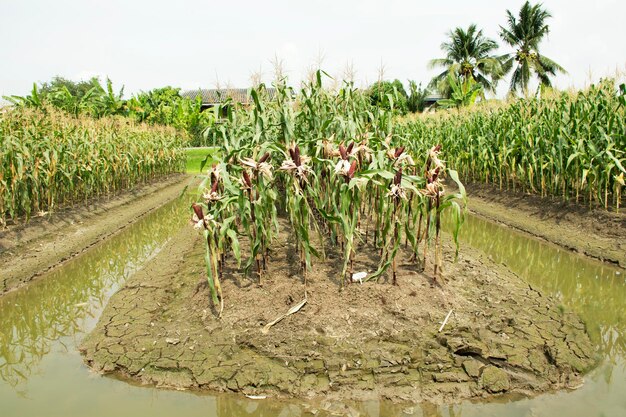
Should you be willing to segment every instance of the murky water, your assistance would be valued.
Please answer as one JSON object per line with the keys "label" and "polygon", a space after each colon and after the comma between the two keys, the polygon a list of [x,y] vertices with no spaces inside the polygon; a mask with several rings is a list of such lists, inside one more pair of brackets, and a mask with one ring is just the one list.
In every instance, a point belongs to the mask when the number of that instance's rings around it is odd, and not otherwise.
{"label": "murky water", "polygon": [[98,416],[125,415],[156,417],[177,415],[192,416],[301,416],[313,409],[328,409],[316,415],[327,415],[332,411],[376,417],[401,415],[454,417],[461,416],[626,416],[626,276],[617,269],[579,257],[551,245],[532,240],[507,228],[472,217],[467,220],[461,235],[463,244],[478,247],[497,262],[502,262],[533,285],[557,297],[563,305],[576,311],[583,317],[602,354],[602,364],[586,378],[586,385],[578,391],[543,395],[537,398],[484,404],[466,402],[458,405],[437,407],[428,404],[412,407],[400,406],[376,401],[340,407],[324,403],[312,405],[297,401],[251,400],[235,395],[202,395],[143,387],[93,374],[84,366],[76,347],[87,332],[93,328],[106,302],[122,283],[165,245],[169,236],[185,226],[187,201],[178,201],[167,205],[142,219],[128,229],[21,290],[0,298],[0,416]]}
{"label": "murky water", "polygon": [[546,416],[591,417],[626,416],[626,271],[580,256],[551,244],[530,238],[508,227],[490,222],[474,216],[468,216],[460,234],[461,245],[468,245],[481,250],[493,261],[504,264],[534,287],[558,299],[563,306],[578,313],[584,321],[593,341],[598,345],[601,358],[600,366],[585,377],[585,386],[576,391],[542,395],[535,398],[500,404],[474,404],[466,403],[452,407],[450,411],[441,410],[441,416],[462,416],[466,417],[481,416]]}

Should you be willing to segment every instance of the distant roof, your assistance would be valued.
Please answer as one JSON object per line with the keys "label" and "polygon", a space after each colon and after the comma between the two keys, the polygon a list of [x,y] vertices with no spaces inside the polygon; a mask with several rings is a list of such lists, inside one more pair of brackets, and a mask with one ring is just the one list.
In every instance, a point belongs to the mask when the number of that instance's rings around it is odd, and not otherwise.
{"label": "distant roof", "polygon": [[[219,104],[225,101],[229,98],[236,102],[244,104],[248,104],[251,99],[249,92],[251,90],[243,88],[233,88],[229,89],[201,89],[185,91],[181,93],[181,96],[194,100],[199,96],[202,98],[202,105],[214,105]],[[271,100],[275,95],[275,88],[266,88],[265,91]]]}
{"label": "distant roof", "polygon": [[433,95],[429,95],[424,98],[424,102],[432,104],[444,99],[445,98],[443,95],[435,94],[431,94]]}

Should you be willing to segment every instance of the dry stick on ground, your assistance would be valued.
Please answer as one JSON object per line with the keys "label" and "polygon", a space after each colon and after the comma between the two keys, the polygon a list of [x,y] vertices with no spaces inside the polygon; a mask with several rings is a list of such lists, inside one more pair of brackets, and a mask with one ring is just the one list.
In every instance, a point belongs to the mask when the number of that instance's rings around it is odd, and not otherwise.
{"label": "dry stick on ground", "polygon": [[297,312],[307,303],[306,290],[305,291],[305,298],[299,303],[291,308],[284,314],[278,317],[272,321],[266,324],[261,331],[263,334],[267,334],[272,326],[274,326],[285,318]]}
{"label": "dry stick on ground", "polygon": [[448,321],[450,317],[452,312],[453,312],[453,309],[451,309],[448,313],[443,322],[438,331],[440,333],[443,329]]}

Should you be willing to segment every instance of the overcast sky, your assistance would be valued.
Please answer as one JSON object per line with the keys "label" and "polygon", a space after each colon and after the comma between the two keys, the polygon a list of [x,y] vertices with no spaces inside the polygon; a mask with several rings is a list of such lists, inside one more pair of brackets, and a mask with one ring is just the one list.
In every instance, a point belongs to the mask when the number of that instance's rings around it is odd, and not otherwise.
{"label": "overcast sky", "polygon": [[[437,72],[426,68],[430,59],[443,56],[439,48],[450,29],[475,23],[491,38],[498,40],[499,25],[505,23],[505,10],[518,11],[523,1],[452,0],[438,1],[309,0],[303,1],[243,0],[209,1],[175,0],[0,0],[0,95],[28,94],[34,81],[45,81],[56,75],[76,80],[94,76],[109,76],[117,87],[125,86],[126,97],[135,92],[168,85],[184,88],[246,87],[250,85],[251,74],[260,72],[266,82],[271,80],[273,71],[271,61],[279,56],[292,84],[297,84],[306,74],[308,69],[322,57],[322,67],[334,76],[341,76],[348,64],[354,68],[358,86],[375,81],[382,62],[385,78],[412,79],[425,84]],[[625,69],[626,61],[626,0],[547,0],[542,3],[554,16],[549,22],[551,33],[541,46],[541,52],[564,66],[570,72],[556,79],[558,87],[582,87],[588,82],[590,74],[593,79]],[[501,52],[509,51],[501,44]]]}

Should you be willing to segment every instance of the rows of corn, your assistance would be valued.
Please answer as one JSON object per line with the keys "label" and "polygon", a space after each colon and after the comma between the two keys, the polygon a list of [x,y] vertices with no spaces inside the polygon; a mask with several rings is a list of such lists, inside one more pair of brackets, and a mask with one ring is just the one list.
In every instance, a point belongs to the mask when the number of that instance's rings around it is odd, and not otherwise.
{"label": "rows of corn", "polygon": [[619,210],[626,174],[626,86],[622,83],[618,88],[614,80],[606,80],[587,89],[576,93],[555,93],[539,99],[517,99],[503,105],[478,107],[467,111],[443,113],[402,120],[398,132],[423,149],[427,149],[430,143],[441,143],[447,151],[447,161],[464,179],[494,184],[501,189],[512,189],[544,196],[554,196]]}
{"label": "rows of corn", "polygon": [[[261,281],[271,257],[276,245],[280,215],[288,221],[306,291],[307,273],[315,262],[323,260],[327,251],[338,251],[343,264],[336,275],[329,277],[341,286],[351,282],[378,279],[388,275],[390,282],[398,283],[396,258],[400,256],[418,269],[432,271],[434,279],[441,280],[443,263],[440,227],[443,216],[451,216],[455,240],[461,223],[465,194],[456,172],[447,168],[442,159],[447,150],[435,144],[425,151],[416,148],[410,140],[394,133],[394,112],[373,107],[361,91],[348,83],[335,92],[322,87],[322,73],[318,72],[316,80],[306,85],[297,95],[281,81],[276,84],[276,94],[270,101],[262,88],[252,90],[253,105],[249,108],[228,108],[228,117],[209,131],[208,136],[215,148],[209,157],[208,172],[201,185],[202,197],[193,207],[193,221],[204,237],[206,271],[212,302],[220,312],[224,302],[219,281],[229,256]],[[370,251],[378,260],[377,271],[362,271],[355,260],[357,252]],[[442,180],[446,177],[457,183],[458,192],[446,193]]]}
{"label": "rows of corn", "polygon": [[[323,88],[320,73],[297,94],[278,81],[274,99],[266,99],[263,88],[252,90],[253,103],[250,108],[227,108],[227,118],[207,131],[207,138],[215,147],[202,186],[202,199],[193,206],[195,226],[204,233],[207,274],[212,300],[217,308],[224,305],[219,281],[227,259],[232,256],[247,271],[254,270],[261,281],[278,231],[278,215],[288,218],[303,278],[316,259],[324,259],[326,251],[339,249],[344,263],[336,278],[342,284],[356,280],[378,279],[390,270],[392,282],[396,283],[396,259],[400,253],[423,270],[429,258],[435,280],[443,279],[440,228],[443,216],[450,216],[455,241],[461,224],[465,195],[461,180],[479,181],[547,196],[572,198],[619,208],[624,181],[626,88],[608,80],[581,92],[545,95],[540,99],[518,99],[496,105],[480,106],[468,111],[446,112],[400,120],[392,112],[372,106],[362,92],[349,83],[334,92]],[[369,249],[378,254],[379,269],[364,274],[355,269],[356,252]],[[452,179],[459,191],[451,194],[441,180]],[[248,242],[244,251],[239,243],[242,237]]]}
{"label": "rows of corn", "polygon": [[4,223],[9,219],[26,219],[35,214],[82,202],[90,198],[126,189],[159,176],[175,172],[181,172],[184,168],[184,155],[181,149],[181,136],[175,129],[141,125],[122,118],[104,118],[96,120],[86,116],[77,118],[53,109],[31,109],[21,107],[2,109],[0,113],[0,220]]}

